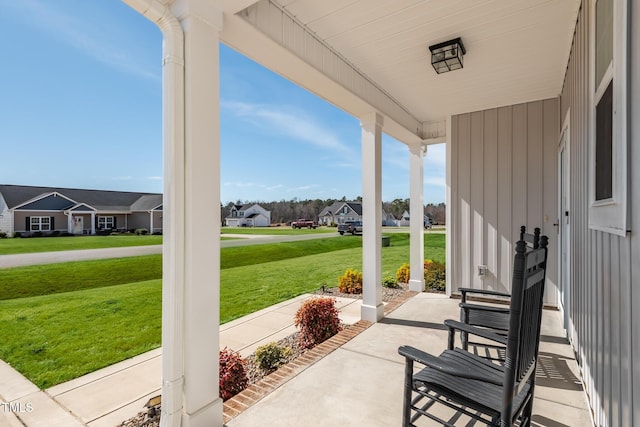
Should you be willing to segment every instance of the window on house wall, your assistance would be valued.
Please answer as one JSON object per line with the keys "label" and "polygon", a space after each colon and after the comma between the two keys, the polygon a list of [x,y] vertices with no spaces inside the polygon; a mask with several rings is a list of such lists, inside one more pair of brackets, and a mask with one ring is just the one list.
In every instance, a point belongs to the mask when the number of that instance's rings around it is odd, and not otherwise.
{"label": "window on house wall", "polygon": [[595,99],[596,118],[595,153],[595,201],[611,199],[613,195],[612,163],[613,123],[613,0],[598,0],[596,4],[595,63],[595,86],[596,90]]}
{"label": "window on house wall", "polygon": [[32,216],[30,220],[30,231],[51,231],[51,218],[48,216]]}
{"label": "window on house wall", "polygon": [[628,0],[592,0],[592,23],[591,27],[592,39],[591,51],[592,99],[592,133],[590,153],[590,195],[589,224],[592,228],[624,236],[627,230],[627,136],[626,132],[627,54],[628,27],[627,22]]}
{"label": "window on house wall", "polygon": [[114,228],[114,217],[112,216],[101,216],[99,217],[98,218],[98,229],[110,229]]}

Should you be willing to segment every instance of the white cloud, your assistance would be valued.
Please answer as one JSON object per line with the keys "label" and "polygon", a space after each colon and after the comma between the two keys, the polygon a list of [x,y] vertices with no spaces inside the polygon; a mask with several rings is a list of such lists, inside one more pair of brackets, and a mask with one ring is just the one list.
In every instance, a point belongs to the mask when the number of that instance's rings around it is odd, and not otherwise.
{"label": "white cloud", "polygon": [[285,135],[292,138],[297,139],[326,150],[336,151],[346,155],[353,154],[353,150],[341,141],[339,137],[320,123],[316,121],[311,117],[307,116],[298,109],[280,105],[255,104],[235,101],[221,101],[221,107],[227,109],[235,115],[257,126],[268,129],[272,132]]}
{"label": "white cloud", "polygon": [[158,181],[163,179],[163,177],[161,176],[150,176],[146,177],[147,180],[151,180]]}

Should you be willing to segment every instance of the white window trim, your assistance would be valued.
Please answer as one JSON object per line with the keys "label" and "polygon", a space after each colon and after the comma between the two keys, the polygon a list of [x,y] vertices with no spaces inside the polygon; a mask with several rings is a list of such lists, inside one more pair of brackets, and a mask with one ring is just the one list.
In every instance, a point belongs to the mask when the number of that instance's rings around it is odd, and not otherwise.
{"label": "white window trim", "polygon": [[[590,115],[589,166],[589,228],[623,236],[629,231],[628,198],[628,147],[627,126],[628,104],[627,94],[628,86],[628,21],[629,11],[628,0],[615,0],[613,6],[613,60],[598,87],[595,87],[595,42],[596,0],[591,1],[589,85]],[[612,198],[604,200],[595,201],[595,160],[596,106],[608,84],[613,78],[612,167],[613,174],[612,181]]]}
{"label": "white window trim", "polygon": [[[28,231],[32,232],[39,231],[52,231],[51,228],[51,223],[50,216],[31,216],[30,219],[30,226]],[[47,219],[47,229],[43,229],[43,219]],[[37,225],[39,228],[36,230],[32,229],[34,225]],[[38,219],[37,224],[35,224],[34,223],[34,219]]]}
{"label": "white window trim", "polygon": [[[114,216],[98,216],[98,228],[99,226],[99,229],[102,224],[102,229],[113,229],[114,223]],[[110,219],[110,223],[111,223],[110,227],[107,226],[107,219]],[[103,224],[100,223],[103,222]]]}

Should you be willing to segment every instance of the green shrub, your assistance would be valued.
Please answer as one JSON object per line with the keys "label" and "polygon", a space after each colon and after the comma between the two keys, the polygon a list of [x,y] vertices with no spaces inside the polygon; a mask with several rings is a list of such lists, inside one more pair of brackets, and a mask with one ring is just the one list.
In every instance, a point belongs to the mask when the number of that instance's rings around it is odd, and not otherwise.
{"label": "green shrub", "polygon": [[43,237],[43,232],[41,231],[36,231],[34,232],[33,232],[32,236],[35,237]]}
{"label": "green shrub", "polygon": [[22,233],[20,232],[14,232],[12,236],[14,238],[18,238],[22,237]]}
{"label": "green shrub", "polygon": [[138,228],[140,229],[136,229],[135,232],[136,235],[146,235],[150,232],[145,228]]}
{"label": "green shrub", "polygon": [[255,352],[255,362],[262,370],[270,372],[276,369],[285,362],[292,354],[292,350],[288,347],[282,346],[275,342],[271,342],[257,348]]}
{"label": "green shrub", "polygon": [[246,388],[248,384],[248,378],[246,370],[245,362],[239,353],[226,348],[219,351],[219,384],[220,396],[223,400],[227,400]]}
{"label": "green shrub", "polygon": [[400,287],[396,278],[392,276],[388,276],[384,278],[383,277],[382,286],[385,287],[389,288],[393,288],[395,289]]}
{"label": "green shrub", "polygon": [[446,269],[445,264],[435,261],[429,260],[425,260],[424,267],[424,271],[425,287],[428,289],[440,291],[445,291],[446,287]]}
{"label": "green shrub", "polygon": [[310,348],[324,341],[337,333],[342,329],[338,315],[338,311],[335,305],[335,298],[317,297],[305,300],[295,315],[295,326],[300,329],[300,339],[301,343],[304,348]]}
{"label": "green shrub", "polygon": [[403,283],[408,283],[410,279],[410,268],[409,264],[405,263],[396,271],[396,278],[398,282]]}
{"label": "green shrub", "polygon": [[0,239],[6,239],[8,236],[6,232],[0,232]]}
{"label": "green shrub", "polygon": [[362,293],[362,288],[363,278],[362,273],[356,270],[352,269],[347,269],[344,275],[339,277],[339,281],[338,286],[340,292],[353,294],[357,294]]}

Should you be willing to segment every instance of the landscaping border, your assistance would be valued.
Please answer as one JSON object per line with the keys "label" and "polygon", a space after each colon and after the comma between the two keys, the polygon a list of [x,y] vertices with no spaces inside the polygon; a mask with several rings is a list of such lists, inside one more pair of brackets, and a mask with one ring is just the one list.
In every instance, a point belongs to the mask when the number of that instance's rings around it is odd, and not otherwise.
{"label": "landscaping border", "polygon": [[[345,344],[368,328],[374,323],[367,321],[361,320],[313,348],[305,352],[298,357],[252,385],[228,400],[223,405],[224,424],[228,422],[281,386],[301,373],[309,367]],[[385,317],[405,302],[419,293],[414,291],[407,291],[395,297],[385,305]]]}

